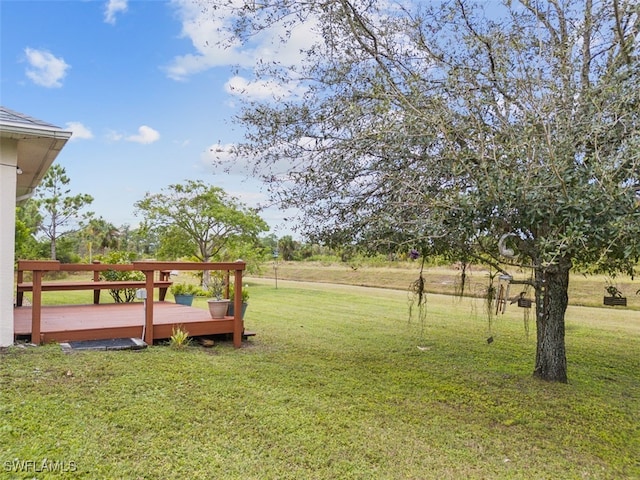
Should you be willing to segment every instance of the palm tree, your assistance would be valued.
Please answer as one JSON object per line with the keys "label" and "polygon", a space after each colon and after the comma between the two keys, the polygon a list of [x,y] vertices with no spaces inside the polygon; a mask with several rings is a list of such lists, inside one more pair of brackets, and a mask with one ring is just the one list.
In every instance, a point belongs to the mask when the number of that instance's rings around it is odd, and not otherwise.
{"label": "palm tree", "polygon": [[89,246],[89,261],[92,261],[92,255],[94,247],[98,249],[103,256],[105,254],[107,249],[111,249],[118,248],[120,233],[116,226],[100,217],[96,219],[92,219],[84,230],[84,236],[86,239]]}

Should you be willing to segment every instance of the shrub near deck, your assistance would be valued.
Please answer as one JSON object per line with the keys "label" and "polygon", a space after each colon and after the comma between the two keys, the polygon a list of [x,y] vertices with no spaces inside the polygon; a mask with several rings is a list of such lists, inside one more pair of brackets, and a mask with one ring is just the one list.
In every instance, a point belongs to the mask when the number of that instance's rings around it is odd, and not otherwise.
{"label": "shrub near deck", "polygon": [[[639,478],[637,420],[640,413],[640,321],[636,312],[570,307],[567,330],[570,383],[566,385],[542,383],[531,378],[535,342],[524,335],[521,312],[514,308],[492,322],[493,344],[485,343],[488,325],[479,313],[482,305],[435,295],[429,297],[429,316],[424,326],[406,321],[406,292],[333,286],[294,285],[280,280],[277,291],[271,281],[251,283],[252,306],[245,323],[259,334],[239,351],[224,343],[209,350],[194,346],[178,351],[159,345],[140,352],[88,352],[66,355],[55,345],[27,349],[13,348],[1,354],[0,425],[0,467],[8,460],[74,460],[78,472],[54,475],[38,474],[39,478],[335,479],[478,478],[506,479],[555,478]],[[323,309],[332,304],[332,314]]]}

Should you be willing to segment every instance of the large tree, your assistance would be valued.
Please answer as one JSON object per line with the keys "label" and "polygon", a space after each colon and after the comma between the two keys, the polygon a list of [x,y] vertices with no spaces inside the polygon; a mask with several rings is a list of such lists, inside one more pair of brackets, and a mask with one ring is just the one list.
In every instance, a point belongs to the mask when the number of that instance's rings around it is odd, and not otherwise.
{"label": "large tree", "polygon": [[[473,3],[466,0],[402,3],[348,0],[298,2],[283,0],[265,6],[250,2],[237,12],[234,34],[241,40],[251,40],[255,31],[278,25],[288,31],[312,20],[321,39],[307,51],[306,61],[298,67],[266,63],[256,70],[258,77],[289,82],[304,94],[275,101],[249,101],[238,120],[248,128],[247,140],[239,149],[244,158],[256,158],[255,171],[270,183],[275,198],[285,207],[301,209],[301,229],[315,239],[365,245],[369,249],[396,247],[416,248],[426,254],[439,253],[466,261],[482,262],[505,274],[524,267],[534,272],[527,281],[535,291],[537,346],[534,375],[545,380],[566,382],[565,321],[570,270],[576,265],[612,272],[632,272],[640,254],[640,67],[637,44],[640,32],[640,5],[634,0],[511,0]],[[288,170],[278,170],[285,160]]]}
{"label": "large tree", "polygon": [[50,240],[50,259],[57,259],[56,246],[60,238],[80,230],[85,222],[91,218],[92,212],[83,212],[83,209],[93,202],[93,197],[87,194],[71,195],[69,186],[70,180],[66,173],[65,168],[60,165],[56,164],[49,168],[36,192],[35,198],[41,214],[40,231]]}
{"label": "large tree", "polygon": [[[221,188],[207,185],[200,181],[189,180],[182,184],[170,185],[158,194],[147,193],[144,198],[136,203],[137,212],[145,217],[145,227],[159,232],[167,238],[174,239],[172,253],[177,256],[192,256],[203,262],[208,262],[215,258],[230,241],[242,240],[255,241],[260,233],[268,229],[267,225],[259,216],[255,210],[247,207],[234,197],[228,195]],[[203,283],[208,284],[206,273]]]}

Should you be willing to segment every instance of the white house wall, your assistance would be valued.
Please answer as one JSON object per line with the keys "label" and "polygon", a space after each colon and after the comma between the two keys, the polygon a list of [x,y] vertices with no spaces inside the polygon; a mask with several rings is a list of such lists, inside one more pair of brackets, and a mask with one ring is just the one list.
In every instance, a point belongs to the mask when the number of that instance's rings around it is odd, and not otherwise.
{"label": "white house wall", "polygon": [[0,228],[0,347],[12,345],[14,341],[13,299],[14,291],[14,280],[15,220],[16,192],[17,158],[17,140],[0,138],[0,224],[3,228]]}

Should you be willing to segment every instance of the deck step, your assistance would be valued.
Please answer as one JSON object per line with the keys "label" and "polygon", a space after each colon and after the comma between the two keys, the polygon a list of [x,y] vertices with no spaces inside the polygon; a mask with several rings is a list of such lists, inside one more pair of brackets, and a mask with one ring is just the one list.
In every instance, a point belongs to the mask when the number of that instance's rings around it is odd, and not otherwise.
{"label": "deck step", "polygon": [[137,350],[146,348],[147,344],[142,339],[136,338],[118,338],[114,339],[90,340],[64,342],[59,344],[64,352],[87,350]]}
{"label": "deck step", "polygon": [[244,331],[243,334],[243,338],[246,338],[256,336],[256,332]]}

